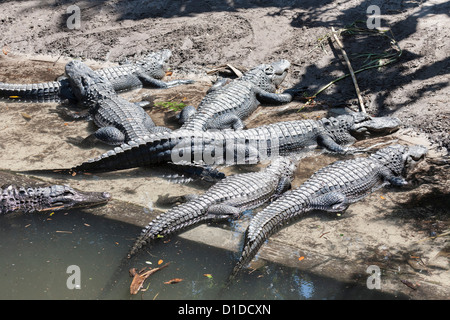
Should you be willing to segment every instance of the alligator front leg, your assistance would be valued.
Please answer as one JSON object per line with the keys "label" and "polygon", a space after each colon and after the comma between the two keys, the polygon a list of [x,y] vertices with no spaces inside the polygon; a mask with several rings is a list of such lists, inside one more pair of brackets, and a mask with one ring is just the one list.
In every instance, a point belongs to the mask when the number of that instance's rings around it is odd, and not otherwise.
{"label": "alligator front leg", "polygon": [[51,111],[52,113],[56,113],[61,117],[70,121],[75,121],[82,120],[91,121],[92,119],[91,115],[88,110],[84,110],[76,111],[70,110],[66,107],[59,107],[56,109]]}
{"label": "alligator front leg", "polygon": [[286,90],[282,93],[278,94],[276,93],[272,93],[265,91],[258,87],[254,88],[257,99],[262,103],[273,104],[279,104],[288,103],[292,101],[293,100],[294,92],[291,90]]}
{"label": "alligator front leg", "polygon": [[386,168],[380,172],[380,174],[383,180],[387,182],[393,186],[400,187],[407,185],[409,183],[402,177],[393,175],[391,171],[390,170]]}
{"label": "alligator front leg", "polygon": [[145,85],[162,89],[171,88],[180,85],[187,84],[191,84],[195,82],[192,80],[176,80],[165,82],[151,77],[142,72],[140,72],[136,74],[140,81]]}
{"label": "alligator front leg", "polygon": [[164,195],[159,195],[157,200],[156,201],[156,205],[159,205],[164,206],[173,205],[181,203],[186,203],[186,202],[194,200],[198,198],[198,194],[189,194],[177,196],[170,196],[168,193]]}
{"label": "alligator front leg", "polygon": [[233,80],[225,78],[221,78],[215,82],[207,91],[206,94],[208,94],[214,91],[223,87],[228,84]]}
{"label": "alligator front leg", "polygon": [[[331,152],[344,154],[349,153],[355,152],[358,150],[357,149],[350,147],[344,147],[342,146],[338,143],[330,136],[326,134],[321,134],[317,136],[317,145],[326,149]],[[346,143],[353,143],[356,139],[349,135],[346,139]]]}

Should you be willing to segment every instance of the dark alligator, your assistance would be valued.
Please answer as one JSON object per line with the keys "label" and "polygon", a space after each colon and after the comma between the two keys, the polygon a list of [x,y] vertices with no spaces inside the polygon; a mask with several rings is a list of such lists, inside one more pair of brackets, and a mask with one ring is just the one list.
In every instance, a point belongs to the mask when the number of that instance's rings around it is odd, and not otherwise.
{"label": "dark alligator", "polygon": [[298,188],[287,192],[253,217],[245,233],[243,250],[240,258],[232,272],[230,280],[236,276],[240,269],[253,259],[259,249],[269,237],[281,228],[302,217],[311,210],[319,210],[329,212],[344,212],[349,205],[362,199],[371,193],[387,185],[402,186],[408,183],[404,178],[411,167],[426,156],[427,150],[424,146],[414,146],[408,147],[400,145],[394,145],[381,149],[368,157],[336,162],[319,170]]}
{"label": "dark alligator", "polygon": [[177,206],[160,215],[145,227],[128,254],[128,258],[137,253],[142,246],[155,239],[171,235],[179,231],[205,222],[239,218],[245,210],[256,208],[277,197],[290,188],[297,162],[286,157],[279,157],[262,171],[232,175],[218,182],[201,195],[187,202]]}
{"label": "dark alligator", "polygon": [[318,147],[333,152],[340,153],[353,152],[352,147],[346,147],[357,140],[354,136],[359,137],[375,134],[387,135],[400,127],[400,119],[389,117],[371,117],[363,113],[352,113],[352,114],[318,120],[303,120],[282,122],[245,130],[231,131],[204,131],[178,130],[171,132],[157,133],[143,139],[137,139],[107,152],[96,158],[69,169],[32,170],[26,172],[37,173],[58,172],[71,174],[83,172],[102,172],[119,170],[170,162],[178,164],[188,163],[195,163],[211,165],[256,163],[262,160],[304,151],[313,151]]}
{"label": "dark alligator", "polygon": [[191,130],[225,129],[229,128],[238,129],[244,128],[244,124],[242,120],[249,116],[262,103],[282,104],[290,102],[293,97],[293,93],[292,89],[287,90],[280,94],[275,93],[278,87],[286,77],[290,64],[287,60],[280,60],[270,64],[261,64],[247,72],[240,78],[229,82],[220,81],[210,89],[196,110],[191,106],[184,108],[179,115],[180,119],[183,124],[181,128]]}
{"label": "dark alligator", "polygon": [[[110,81],[115,91],[120,92],[126,91],[146,86],[160,88],[168,88],[180,85],[193,83],[193,80],[176,80],[167,82],[161,81],[168,69],[168,61],[172,54],[170,50],[166,49],[149,54],[142,59],[135,62],[97,70],[94,72]],[[10,84],[0,82],[0,98],[22,101],[41,102],[57,102],[68,99],[69,101],[76,102],[77,100],[71,89],[69,79],[65,76],[60,76],[57,81],[29,84]]]}
{"label": "dark alligator", "polygon": [[48,211],[65,210],[74,208],[87,207],[103,204],[111,199],[110,194],[105,192],[86,192],[78,191],[66,185],[53,185],[45,187],[20,187],[11,185],[0,188],[0,214],[5,214],[15,212],[21,212],[28,213],[38,211]]}
{"label": "dark alligator", "polygon": [[148,136],[155,132],[168,131],[169,129],[162,127],[157,127],[149,116],[142,107],[123,98],[116,93],[110,81],[97,73],[81,61],[74,60],[68,63],[65,70],[69,80],[72,90],[78,101],[86,107],[90,116],[99,128],[94,134],[89,137],[88,142],[92,136],[105,143],[112,145],[119,145],[125,142]]}

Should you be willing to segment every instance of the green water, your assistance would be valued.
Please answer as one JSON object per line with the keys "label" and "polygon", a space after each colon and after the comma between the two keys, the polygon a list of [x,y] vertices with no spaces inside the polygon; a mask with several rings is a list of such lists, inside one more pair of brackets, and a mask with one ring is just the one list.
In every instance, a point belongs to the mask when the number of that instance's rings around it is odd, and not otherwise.
{"label": "green water", "polygon": [[[176,236],[148,247],[120,272],[115,272],[140,231],[139,227],[111,220],[80,211],[71,211],[66,213],[16,215],[0,217],[0,299],[154,299],[158,300],[203,299],[223,299],[234,300],[257,299],[390,299],[397,298],[378,291],[338,282],[272,263],[267,264],[262,269],[249,273],[243,271],[232,285],[224,290],[224,284],[238,256],[234,253],[190,241]],[[158,267],[168,262],[169,266],[151,275],[143,285],[146,290],[135,295],[128,293],[132,278],[128,274],[128,268]],[[115,285],[104,290],[112,276],[116,282]],[[175,277],[183,281],[173,284],[164,284]],[[69,266],[77,266],[78,272],[71,271]]]}

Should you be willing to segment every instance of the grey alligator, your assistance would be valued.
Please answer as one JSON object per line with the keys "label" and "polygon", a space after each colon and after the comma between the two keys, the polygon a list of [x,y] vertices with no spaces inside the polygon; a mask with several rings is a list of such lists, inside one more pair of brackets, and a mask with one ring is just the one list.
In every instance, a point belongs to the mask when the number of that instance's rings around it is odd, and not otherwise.
{"label": "grey alligator", "polygon": [[142,107],[123,98],[116,93],[110,81],[97,73],[81,61],[73,60],[66,65],[66,71],[72,90],[78,101],[86,107],[90,116],[99,128],[90,138],[93,137],[105,143],[112,145],[119,145],[125,142],[148,136],[155,132],[168,131],[169,129],[162,127],[157,127],[149,116]]}
{"label": "grey alligator", "polygon": [[293,177],[293,173],[296,167],[295,161],[285,157],[279,157],[263,170],[256,172],[232,175],[220,181],[210,188],[204,193],[194,199],[173,208],[156,218],[145,227],[128,254],[128,258],[137,253],[142,246],[159,237],[171,235],[181,230],[203,223],[210,221],[218,221],[228,219],[237,219],[246,210],[256,208],[269,201],[276,198],[290,188]]}
{"label": "grey alligator", "polygon": [[43,187],[28,187],[9,185],[0,188],[0,214],[5,214],[15,212],[22,212],[27,213],[39,211],[60,210],[64,210],[73,208],[88,207],[103,204],[111,199],[110,194],[105,192],[86,192],[78,191],[66,185],[54,185]]}
{"label": "grey alligator", "polygon": [[[160,88],[168,88],[180,85],[193,83],[193,80],[176,80],[165,82],[161,80],[165,75],[168,68],[168,61],[172,54],[170,50],[165,49],[160,51],[154,52],[149,54],[142,59],[132,63],[123,64],[118,66],[101,69],[94,71],[99,75],[109,80],[116,92],[122,92],[146,86]],[[22,101],[45,102],[59,101],[68,99],[69,101],[76,102],[76,98],[72,91],[69,80],[66,76],[62,76],[56,81],[42,83],[26,84],[16,84],[0,83],[0,98]]]}
{"label": "grey alligator", "polygon": [[251,261],[265,241],[278,230],[312,210],[318,210],[330,212],[344,212],[349,205],[360,200],[376,190],[386,185],[401,186],[407,184],[405,177],[408,171],[419,161],[425,157],[427,150],[424,146],[414,146],[408,147],[400,145],[394,145],[381,149],[368,157],[336,162],[319,170],[298,188],[287,192],[253,217],[245,233],[244,240],[244,245],[241,256],[232,273],[230,279],[234,278],[242,267]]}
{"label": "grey alligator", "polygon": [[96,158],[69,169],[32,170],[27,172],[37,173],[56,172],[71,174],[85,172],[105,172],[147,166],[154,164],[172,162],[177,164],[188,163],[194,163],[212,165],[256,163],[263,160],[308,150],[313,150],[318,147],[331,152],[341,153],[352,152],[352,148],[347,146],[355,142],[357,138],[373,134],[386,135],[398,129],[401,123],[398,118],[388,117],[371,117],[363,113],[354,113],[333,118],[326,118],[319,120],[304,120],[281,122],[245,130],[231,131],[208,131],[176,130],[172,132],[156,133],[143,139],[137,139],[107,152]]}
{"label": "grey alligator", "polygon": [[229,83],[220,81],[210,89],[196,110],[191,106],[184,108],[180,114],[180,122],[183,122],[182,129],[195,130],[222,129],[232,128],[236,130],[244,128],[244,124],[242,120],[249,116],[262,103],[282,104],[290,102],[293,97],[293,90],[289,89],[280,94],[275,93],[278,87],[286,77],[290,64],[287,60],[280,60],[270,64],[262,64],[257,66],[244,74],[241,78],[234,80]]}

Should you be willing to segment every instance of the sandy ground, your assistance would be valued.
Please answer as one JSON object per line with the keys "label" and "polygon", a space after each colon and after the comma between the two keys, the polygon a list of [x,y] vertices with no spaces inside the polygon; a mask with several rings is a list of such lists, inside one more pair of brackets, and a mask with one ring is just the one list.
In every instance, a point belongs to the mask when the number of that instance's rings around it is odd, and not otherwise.
{"label": "sandy ground", "polygon": [[[81,30],[69,30],[65,24],[69,15],[65,13],[72,1],[5,1],[0,4],[0,46],[0,81],[22,83],[49,81],[62,74],[66,61],[80,57],[94,68],[111,65],[125,59],[133,59],[148,51],[168,48],[173,51],[173,78],[188,78],[198,80],[195,84],[166,90],[144,89],[124,94],[131,100],[179,101],[196,106],[217,75],[205,73],[210,69],[225,64],[247,67],[281,58],[291,60],[292,68],[283,86],[287,88],[294,85],[310,94],[348,71],[337,48],[326,41],[323,50],[317,41],[330,31],[331,26],[338,28],[366,17],[366,7],[371,4],[379,5],[382,14],[381,27],[389,27],[403,52],[398,62],[387,67],[358,73],[357,79],[368,112],[375,115],[396,115],[403,121],[405,127],[391,137],[358,143],[363,146],[396,138],[403,143],[421,143],[430,147],[430,156],[409,177],[410,185],[402,190],[390,189],[383,190],[352,206],[342,217],[314,214],[276,234],[261,251],[260,257],[347,281],[365,282],[367,265],[379,265],[382,270],[382,291],[404,293],[415,299],[446,299],[450,291],[448,226],[449,178],[448,150],[449,146],[449,42],[450,4],[444,1],[369,1],[323,1],[320,6],[314,1],[121,1],[76,1],[81,10]],[[61,106],[55,104],[0,103],[2,113],[1,170],[15,170],[69,167],[110,149],[104,146],[82,149],[68,142],[68,137],[85,137],[95,129],[89,122],[68,120],[60,115]],[[111,192],[115,198],[141,206],[143,213],[138,219],[114,217],[143,225],[155,215],[155,202],[159,195],[200,192],[208,186],[200,184],[174,185],[164,179],[155,177],[157,170],[142,168],[97,176],[76,177],[66,180],[55,177],[44,177],[45,182],[67,182],[79,189]],[[358,108],[353,82],[348,78],[338,82],[319,95],[314,104],[297,113],[304,103],[300,98],[284,107],[259,108],[246,122],[248,127],[284,120],[321,117],[343,107]],[[237,249],[236,245],[223,240],[232,237],[227,229],[200,227],[203,232],[187,232],[185,236],[210,243],[214,239],[222,239],[216,245]],[[334,161],[336,157],[324,156],[305,160],[297,171],[294,187],[298,185],[319,168]],[[377,40],[348,38],[343,39],[347,53],[371,51],[386,45]],[[148,111],[156,123],[174,128],[173,113],[154,107]],[[113,215],[113,203],[107,206],[109,214]],[[412,283],[416,288],[409,288],[404,281]],[[431,235],[442,235],[431,240]]]}

